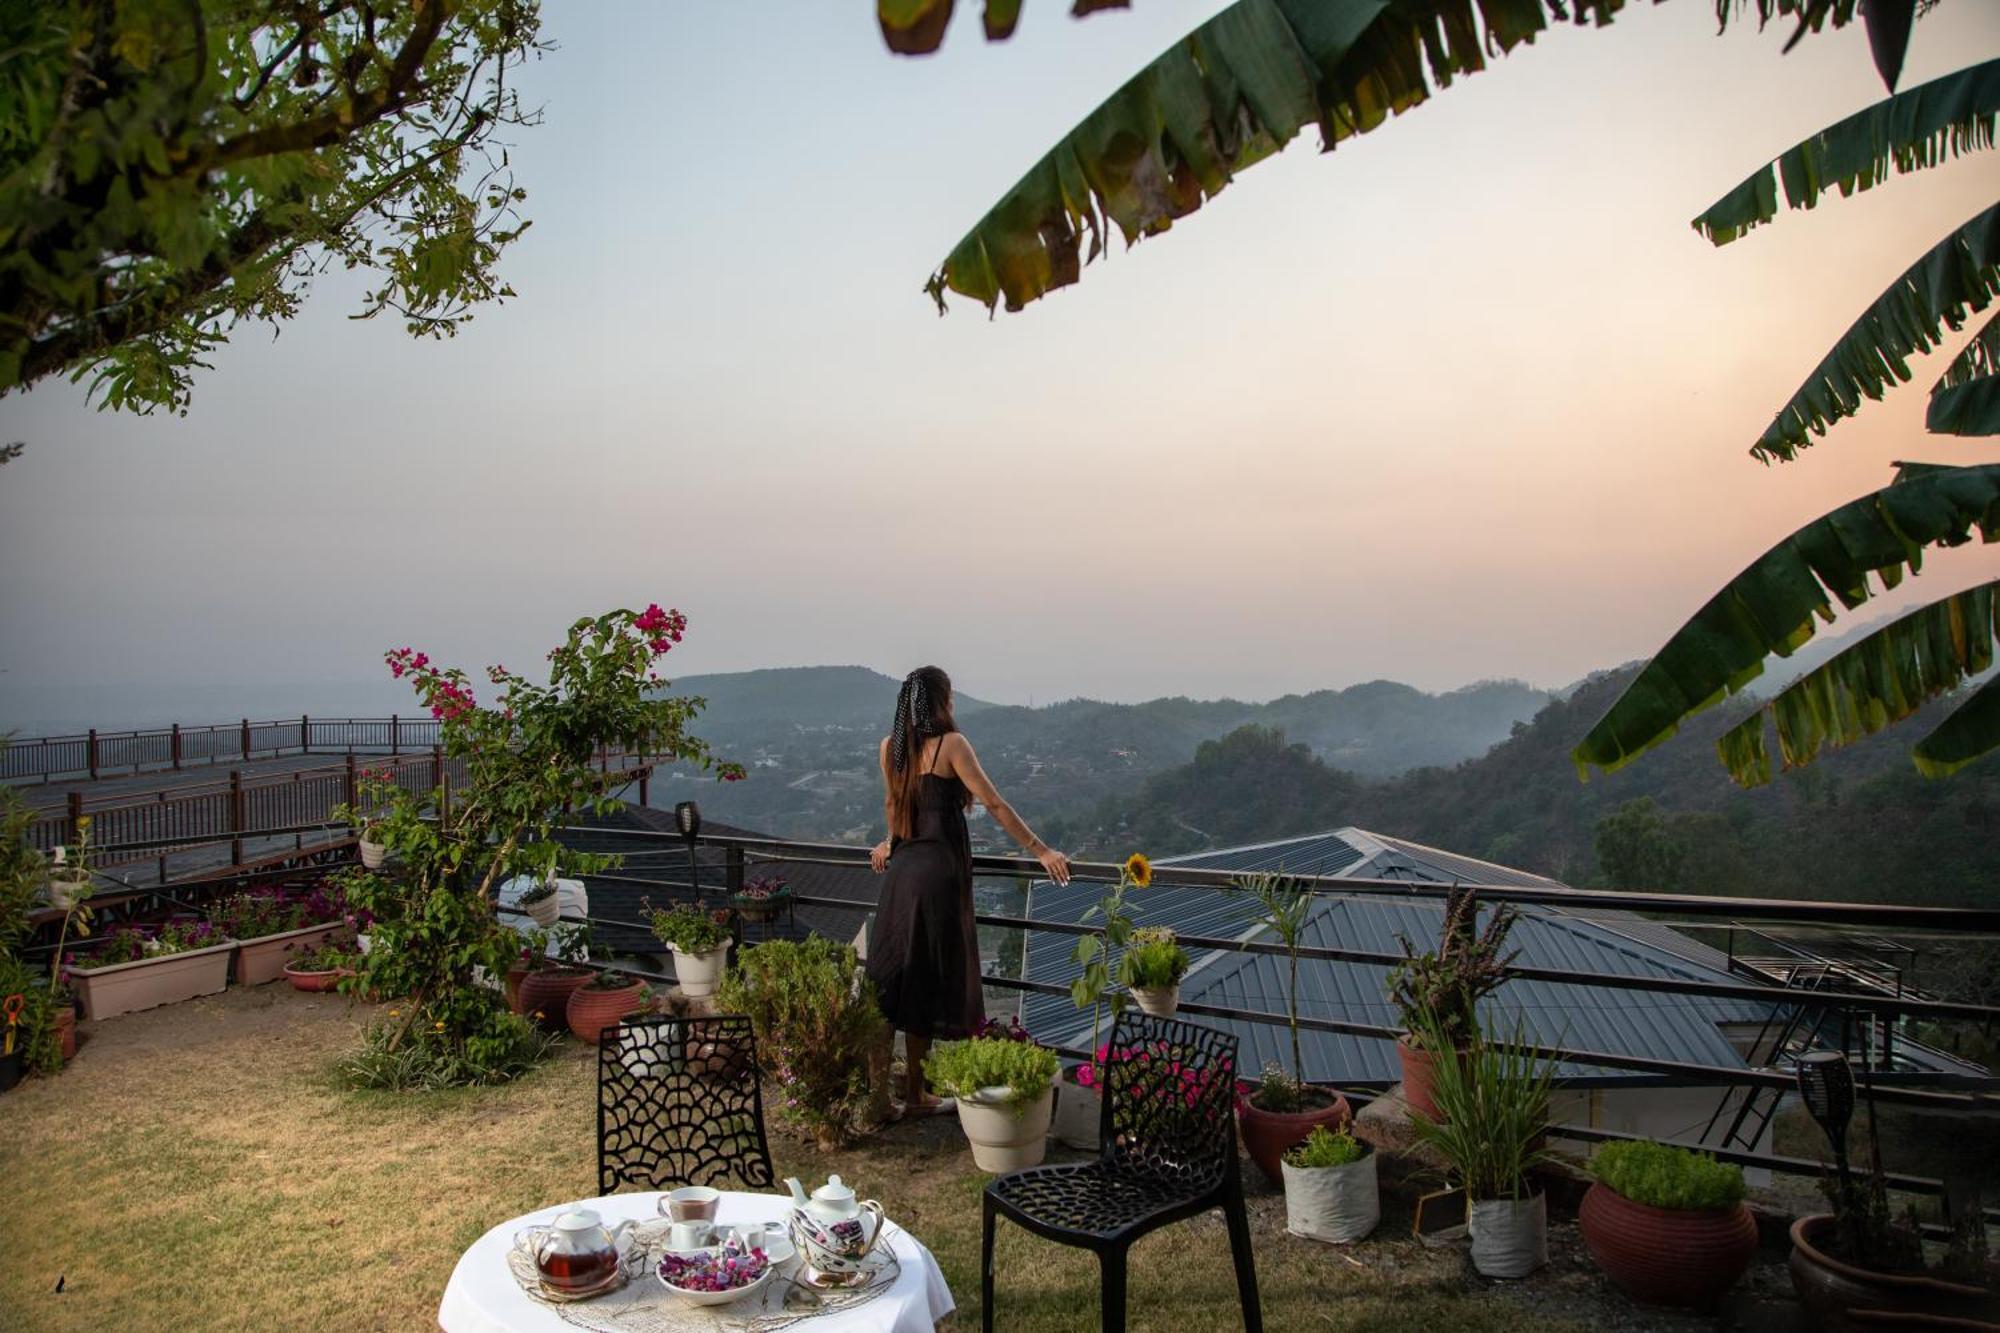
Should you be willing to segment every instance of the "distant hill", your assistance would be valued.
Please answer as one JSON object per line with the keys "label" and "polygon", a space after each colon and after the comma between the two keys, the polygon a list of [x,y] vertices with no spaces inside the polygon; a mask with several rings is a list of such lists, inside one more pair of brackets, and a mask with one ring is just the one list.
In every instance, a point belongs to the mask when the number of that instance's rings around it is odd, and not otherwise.
{"label": "distant hill", "polygon": [[1248,728],[1201,747],[1190,764],[1153,776],[1136,792],[1050,829],[1067,847],[1113,856],[1139,847],[1157,855],[1271,838],[1352,824],[1553,876],[1575,885],[1614,883],[1616,868],[1599,864],[1598,824],[1630,800],[1651,800],[1630,825],[1648,842],[1649,859],[1637,887],[1775,897],[1892,899],[1937,903],[1992,902],[2000,885],[2000,760],[1989,758],[1942,782],[1918,777],[1909,762],[1908,747],[1956,703],[1946,699],[1900,727],[1839,750],[1762,788],[1746,792],[1731,784],[1715,755],[1713,740],[1752,705],[1738,700],[1694,718],[1679,735],[1615,774],[1579,781],[1568,753],[1637,671],[1631,666],[1587,679],[1482,757],[1371,783],[1344,772],[1274,731]]}
{"label": "distant hill", "polygon": [[[1190,761],[1200,745],[1246,725],[1280,726],[1299,743],[1357,773],[1385,778],[1421,766],[1450,764],[1484,752],[1555,697],[1516,681],[1483,682],[1441,695],[1378,681],[1256,703],[1165,698],[1134,705],[1077,700],[1031,708],[958,698],[957,714],[998,786],[1031,821],[1085,814],[1109,797],[1132,793],[1146,778]],[[874,747],[887,730],[899,681],[866,667],[839,666],[764,670],[678,679],[672,689],[708,699],[695,731],[752,770],[749,780],[726,788],[694,787],[687,776],[655,786],[655,803],[696,795],[717,818],[798,837],[865,836],[880,823],[880,790]]]}

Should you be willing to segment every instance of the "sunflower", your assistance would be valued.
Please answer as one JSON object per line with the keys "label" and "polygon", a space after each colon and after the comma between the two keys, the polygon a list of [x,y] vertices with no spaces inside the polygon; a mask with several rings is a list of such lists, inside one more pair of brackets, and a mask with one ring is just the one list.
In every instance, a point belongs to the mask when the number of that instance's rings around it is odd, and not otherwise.
{"label": "sunflower", "polygon": [[1152,879],[1152,868],[1149,859],[1142,853],[1134,852],[1124,864],[1124,872],[1136,888],[1148,888]]}

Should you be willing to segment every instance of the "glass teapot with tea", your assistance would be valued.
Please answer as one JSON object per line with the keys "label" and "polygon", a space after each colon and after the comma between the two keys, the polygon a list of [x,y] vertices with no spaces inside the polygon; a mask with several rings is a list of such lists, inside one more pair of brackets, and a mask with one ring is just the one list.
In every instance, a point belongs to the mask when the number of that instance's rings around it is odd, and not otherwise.
{"label": "glass teapot with tea", "polygon": [[607,1229],[597,1211],[580,1206],[564,1210],[550,1226],[529,1228],[516,1239],[532,1257],[543,1282],[553,1290],[565,1293],[591,1292],[615,1282],[621,1268],[621,1244],[636,1223],[629,1220]]}

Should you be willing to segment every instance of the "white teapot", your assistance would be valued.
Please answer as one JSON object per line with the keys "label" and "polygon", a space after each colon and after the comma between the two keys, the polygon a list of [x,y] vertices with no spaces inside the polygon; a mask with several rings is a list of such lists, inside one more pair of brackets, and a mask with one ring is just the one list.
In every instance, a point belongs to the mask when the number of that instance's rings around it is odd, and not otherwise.
{"label": "white teapot", "polygon": [[857,1201],[854,1192],[836,1173],[808,1198],[798,1178],[786,1179],[794,1204],[789,1221],[793,1242],[808,1265],[807,1281],[836,1287],[856,1282],[865,1275],[864,1261],[882,1236],[885,1211],[877,1201]]}
{"label": "white teapot", "polygon": [[564,1210],[550,1226],[529,1228],[516,1238],[532,1257],[543,1282],[553,1289],[567,1293],[592,1291],[613,1281],[621,1265],[621,1243],[636,1223],[628,1220],[609,1230],[597,1212],[581,1206]]}

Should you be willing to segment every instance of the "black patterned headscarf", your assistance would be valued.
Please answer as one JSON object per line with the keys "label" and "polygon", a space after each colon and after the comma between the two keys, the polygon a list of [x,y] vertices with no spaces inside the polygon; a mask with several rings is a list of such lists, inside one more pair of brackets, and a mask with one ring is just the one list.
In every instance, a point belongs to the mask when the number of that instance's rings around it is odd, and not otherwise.
{"label": "black patterned headscarf", "polygon": [[890,754],[893,770],[899,773],[905,770],[924,739],[952,729],[948,717],[939,718],[939,695],[949,698],[950,680],[941,669],[934,666],[925,666],[911,672],[904,680],[898,694],[890,741]]}

